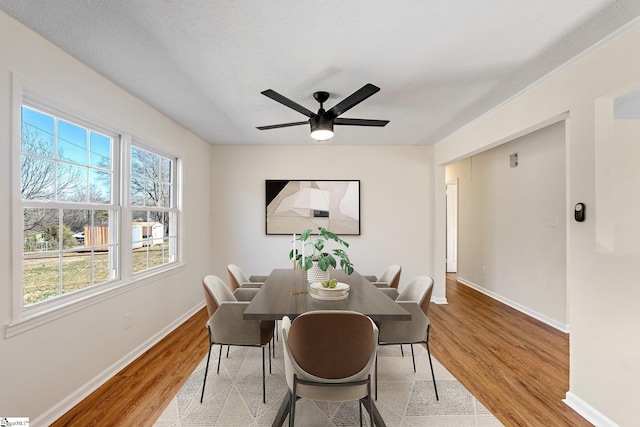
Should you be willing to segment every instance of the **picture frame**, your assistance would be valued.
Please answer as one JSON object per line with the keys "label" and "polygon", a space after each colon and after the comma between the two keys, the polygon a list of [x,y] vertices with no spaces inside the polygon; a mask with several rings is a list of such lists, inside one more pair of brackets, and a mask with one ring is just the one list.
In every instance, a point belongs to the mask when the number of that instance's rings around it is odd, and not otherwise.
{"label": "picture frame", "polygon": [[303,233],[307,228],[316,232],[319,226],[339,235],[360,235],[360,180],[286,180],[266,179],[265,184],[265,229],[267,235],[287,235]]}

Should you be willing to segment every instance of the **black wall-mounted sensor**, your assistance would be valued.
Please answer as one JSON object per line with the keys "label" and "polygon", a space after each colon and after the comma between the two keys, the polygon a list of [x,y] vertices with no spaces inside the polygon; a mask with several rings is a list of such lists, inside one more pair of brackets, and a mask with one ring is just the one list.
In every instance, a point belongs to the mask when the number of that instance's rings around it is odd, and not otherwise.
{"label": "black wall-mounted sensor", "polygon": [[584,204],[582,203],[577,203],[575,206],[574,217],[577,222],[583,222],[585,219],[585,212],[586,208]]}

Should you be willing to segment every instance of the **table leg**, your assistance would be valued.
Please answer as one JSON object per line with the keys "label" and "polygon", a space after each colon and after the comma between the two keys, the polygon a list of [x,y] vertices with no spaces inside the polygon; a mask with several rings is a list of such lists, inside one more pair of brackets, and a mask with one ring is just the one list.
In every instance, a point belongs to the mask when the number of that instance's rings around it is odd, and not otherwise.
{"label": "table leg", "polygon": [[291,392],[288,390],[284,397],[281,405],[272,425],[272,427],[280,427],[283,425],[286,418],[289,413],[291,398]]}

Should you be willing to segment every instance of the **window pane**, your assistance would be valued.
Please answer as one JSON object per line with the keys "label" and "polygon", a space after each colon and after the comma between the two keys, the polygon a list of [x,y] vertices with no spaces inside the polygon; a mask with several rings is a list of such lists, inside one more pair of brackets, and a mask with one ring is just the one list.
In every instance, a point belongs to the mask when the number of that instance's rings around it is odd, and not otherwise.
{"label": "window pane", "polygon": [[59,119],[58,126],[58,158],[70,161],[78,164],[87,165],[87,131],[86,129]]}
{"label": "window pane", "polygon": [[58,199],[62,201],[80,202],[87,200],[87,180],[88,168],[83,166],[78,166],[66,163],[58,163]]}
{"label": "window pane", "polygon": [[104,135],[94,132],[90,132],[90,166],[111,170],[112,146],[112,139]]}
{"label": "window pane", "polygon": [[66,231],[65,234],[70,236],[65,238],[64,249],[75,248],[81,249],[85,247],[85,241],[84,234],[90,224],[91,216],[91,211],[83,209],[65,209],[63,212],[63,225]]}
{"label": "window pane", "polygon": [[160,244],[155,244],[149,247],[149,268],[155,267],[163,265],[163,252],[164,246],[160,240]]}
{"label": "window pane", "polygon": [[85,232],[85,246],[99,246],[111,243],[110,242],[109,225],[94,225],[87,228]]}
{"label": "window pane", "polygon": [[59,216],[58,209],[26,208],[23,211],[23,235],[24,247],[23,252],[25,255],[33,253],[44,252],[57,251],[59,246],[58,234]]}
{"label": "window pane", "polygon": [[57,254],[53,256],[25,259],[23,265],[23,301],[25,306],[40,302],[59,295],[60,294],[59,277],[59,258]]}
{"label": "window pane", "polygon": [[27,155],[21,155],[21,200],[55,200],[55,164],[53,161]]}
{"label": "window pane", "polygon": [[132,177],[143,178],[145,175],[146,151],[132,146],[131,153],[131,173]]}
{"label": "window pane", "polygon": [[53,157],[54,153],[54,118],[50,116],[24,106],[22,109],[22,142],[21,146],[22,152],[47,157]]}
{"label": "window pane", "polygon": [[93,203],[111,203],[111,175],[112,174],[96,170],[90,170],[89,175],[89,182],[90,188],[89,201]]}
{"label": "window pane", "polygon": [[160,184],[160,198],[158,206],[167,208],[171,206],[170,193],[170,185],[166,184]]}
{"label": "window pane", "polygon": [[131,191],[131,206],[144,206],[144,180],[139,178],[132,178],[130,187]]}
{"label": "window pane", "polygon": [[91,252],[78,252],[74,253],[65,253],[62,259],[62,294],[68,293],[83,289],[91,285],[92,281],[92,256]]}
{"label": "window pane", "polygon": [[116,248],[112,246],[104,246],[96,248],[93,254],[93,265],[94,283],[98,284],[106,282],[111,279],[110,272],[113,268],[110,263],[110,260],[116,259],[115,254]]}
{"label": "window pane", "polygon": [[144,206],[154,207],[159,206],[159,200],[161,196],[161,192],[159,191],[157,182],[153,181],[147,180],[145,182],[145,199]]}
{"label": "window pane", "polygon": [[161,166],[160,181],[167,183],[171,183],[172,179],[171,173],[172,169],[172,162],[171,160],[166,158],[162,158],[161,161]]}

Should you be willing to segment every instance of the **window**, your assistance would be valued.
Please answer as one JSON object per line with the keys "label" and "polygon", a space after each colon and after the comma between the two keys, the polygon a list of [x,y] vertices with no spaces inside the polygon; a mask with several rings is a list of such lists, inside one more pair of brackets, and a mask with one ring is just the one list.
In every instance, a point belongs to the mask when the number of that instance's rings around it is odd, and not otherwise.
{"label": "window", "polygon": [[23,104],[22,111],[21,156],[21,177],[20,186],[22,205],[23,231],[23,303],[25,307],[118,278],[117,247],[117,208],[113,200],[114,170],[113,154],[116,137]]}
{"label": "window", "polygon": [[134,281],[177,264],[178,222],[176,172],[177,158],[163,155],[132,141],[131,137],[71,115],[35,95],[25,93],[21,107],[20,158],[20,175],[19,186],[22,233],[22,274],[16,282],[15,319],[19,320],[25,312],[39,313],[41,307],[54,307],[111,287]]}
{"label": "window", "polygon": [[176,260],[176,225],[177,211],[175,207],[174,186],[173,180],[175,160],[156,154],[133,145],[131,149],[130,200],[132,211],[132,267],[134,273],[143,271],[172,262]]}

